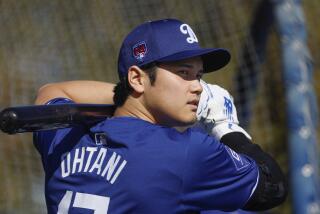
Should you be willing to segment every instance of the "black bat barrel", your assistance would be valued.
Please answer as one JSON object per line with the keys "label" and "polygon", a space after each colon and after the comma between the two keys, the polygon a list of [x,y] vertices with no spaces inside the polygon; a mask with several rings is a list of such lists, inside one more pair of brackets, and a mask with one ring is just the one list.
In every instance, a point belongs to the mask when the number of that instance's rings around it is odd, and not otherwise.
{"label": "black bat barrel", "polygon": [[92,125],[113,115],[114,110],[114,106],[110,105],[94,104],[57,104],[55,105],[43,105],[29,106],[11,107],[7,108],[0,112],[0,129],[4,132],[10,134],[20,133],[25,132],[31,132],[43,130],[49,130],[69,127],[73,125],[78,124]]}
{"label": "black bat barrel", "polygon": [[0,115],[0,129],[4,132],[10,134],[16,130],[17,118],[18,118],[17,114],[13,111],[7,109],[3,111],[2,111]]}

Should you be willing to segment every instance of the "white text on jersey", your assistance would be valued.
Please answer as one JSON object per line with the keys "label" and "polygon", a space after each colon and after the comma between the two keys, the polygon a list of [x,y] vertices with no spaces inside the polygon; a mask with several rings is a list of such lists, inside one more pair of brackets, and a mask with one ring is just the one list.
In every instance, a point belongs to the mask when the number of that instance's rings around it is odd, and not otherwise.
{"label": "white text on jersey", "polygon": [[99,175],[105,179],[112,184],[114,183],[125,166],[127,162],[121,156],[114,152],[113,151],[111,156],[107,157],[107,153],[108,149],[101,147],[82,147],[74,150],[74,151],[66,153],[62,158],[61,167],[61,176],[64,178],[73,174],[78,173],[93,173]]}

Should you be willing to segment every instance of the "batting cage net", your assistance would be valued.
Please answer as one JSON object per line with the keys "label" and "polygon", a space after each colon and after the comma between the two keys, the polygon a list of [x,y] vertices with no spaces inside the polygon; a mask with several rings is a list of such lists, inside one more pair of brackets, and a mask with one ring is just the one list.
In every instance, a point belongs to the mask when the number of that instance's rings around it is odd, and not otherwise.
{"label": "batting cage net", "polygon": [[[82,0],[2,0],[0,4],[0,107],[33,104],[38,89],[43,85],[50,82],[85,79],[113,82],[118,82],[116,69],[118,52],[122,39],[133,27],[145,21],[166,18],[177,18],[191,25],[203,47],[222,47],[228,49],[232,56],[231,62],[220,71],[205,75],[204,79],[210,83],[220,85],[230,91],[236,102],[240,123],[251,135],[256,143],[260,144],[265,150],[271,153],[280,164],[290,179],[289,166],[289,154],[285,86],[283,75],[283,47],[274,11],[275,1],[259,0],[230,0],[226,1],[212,0],[186,0],[182,1],[170,0],[98,0],[94,1]],[[9,135],[0,132],[0,213],[45,213],[44,184],[44,175],[41,165],[41,160],[32,143],[32,133]],[[301,1],[301,8],[305,19],[303,25],[307,30],[307,45],[313,60],[313,82],[320,82],[320,32],[317,22],[320,12],[320,2],[316,0]],[[286,202],[268,213],[292,213],[292,194]],[[320,85],[315,83],[316,96],[319,104]],[[317,204],[313,204],[311,211],[317,212]],[[310,113],[316,116],[316,111]],[[316,131],[319,137],[319,127]]]}

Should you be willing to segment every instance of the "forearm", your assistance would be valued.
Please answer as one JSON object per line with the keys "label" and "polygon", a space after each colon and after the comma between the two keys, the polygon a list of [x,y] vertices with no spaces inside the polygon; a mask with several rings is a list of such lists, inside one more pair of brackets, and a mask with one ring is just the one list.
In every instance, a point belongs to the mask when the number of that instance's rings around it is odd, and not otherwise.
{"label": "forearm", "polygon": [[216,85],[208,84],[201,80],[203,91],[201,95],[197,113],[198,123],[197,125],[211,135],[218,139],[223,143],[238,153],[246,155],[255,161],[259,170],[259,180],[254,192],[244,209],[249,210],[262,210],[269,209],[278,205],[285,200],[287,193],[287,186],[285,177],[276,161],[268,154],[261,149],[258,145],[251,142],[251,137],[239,124],[235,107],[232,96],[224,89]]}
{"label": "forearm", "polygon": [[113,89],[115,85],[111,83],[102,82],[98,81],[90,81],[82,80],[80,81],[72,81],[53,83],[47,84],[43,86],[39,89],[35,103],[38,105],[47,103],[50,100],[58,97],[67,98],[72,100],[77,103],[83,103],[106,104],[113,104]]}
{"label": "forearm", "polygon": [[270,155],[265,152],[256,144],[251,143],[249,139],[242,133],[238,132],[235,132],[224,135],[221,139],[221,142],[225,144],[238,153],[244,154],[254,159],[257,164],[259,168],[259,178],[258,185],[254,193],[249,200],[244,208],[246,210],[264,210],[272,208],[282,203],[286,199],[287,193],[287,185],[285,177],[282,172],[279,166],[276,162]]}

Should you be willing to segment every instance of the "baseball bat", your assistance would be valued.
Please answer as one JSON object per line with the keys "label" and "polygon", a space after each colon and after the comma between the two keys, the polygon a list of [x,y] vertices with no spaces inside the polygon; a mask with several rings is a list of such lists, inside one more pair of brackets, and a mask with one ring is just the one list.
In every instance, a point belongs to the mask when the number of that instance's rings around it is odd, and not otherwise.
{"label": "baseball bat", "polygon": [[56,104],[52,105],[42,105],[24,106],[12,107],[6,108],[0,112],[0,130],[8,134],[13,134],[26,132],[30,132],[63,128],[66,128],[76,124],[93,124],[101,121],[113,115],[115,108],[113,105],[97,104]]}

